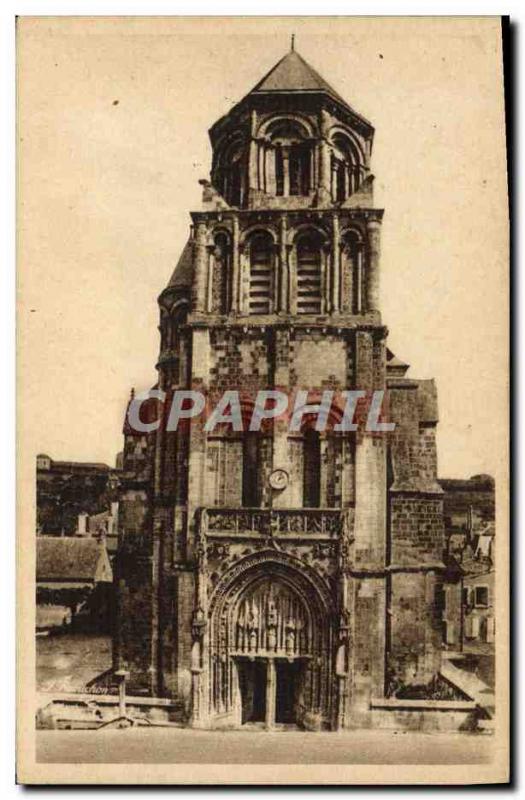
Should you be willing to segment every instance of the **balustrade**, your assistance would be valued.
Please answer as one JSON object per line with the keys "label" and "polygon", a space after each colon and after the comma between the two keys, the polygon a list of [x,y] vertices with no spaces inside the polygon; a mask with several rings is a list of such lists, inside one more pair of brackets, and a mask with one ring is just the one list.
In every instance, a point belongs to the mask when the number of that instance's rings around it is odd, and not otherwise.
{"label": "balustrade", "polygon": [[208,535],[252,535],[273,536],[302,535],[315,537],[317,535],[335,537],[342,533],[346,511],[339,509],[295,509],[255,508],[206,508],[202,515],[202,531]]}

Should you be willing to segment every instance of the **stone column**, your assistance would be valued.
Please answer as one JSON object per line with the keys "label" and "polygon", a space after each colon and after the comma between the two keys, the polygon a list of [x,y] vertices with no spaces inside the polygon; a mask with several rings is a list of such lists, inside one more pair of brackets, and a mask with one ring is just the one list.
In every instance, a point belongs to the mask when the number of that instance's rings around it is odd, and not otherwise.
{"label": "stone column", "polygon": [[[274,507],[290,508],[299,505],[293,498],[293,493],[297,488],[297,482],[293,480],[293,466],[291,452],[291,443],[288,437],[288,430],[289,420],[285,414],[283,419],[275,419],[273,427],[272,456],[272,469],[284,469],[291,478],[285,489],[277,491],[272,490],[269,499],[269,504]],[[290,331],[288,325],[274,329],[273,359],[270,385],[284,392],[288,392],[290,388]]]}
{"label": "stone column", "polygon": [[249,248],[244,245],[239,245],[239,314],[244,315],[249,314],[250,296],[250,273],[249,252]]}
{"label": "stone column", "polygon": [[360,243],[356,252],[356,257],[357,261],[356,265],[355,276],[356,285],[355,290],[355,303],[356,307],[355,310],[357,314],[361,314],[363,309],[363,245]]}
{"label": "stone column", "polygon": [[233,218],[232,255],[232,295],[231,300],[232,312],[235,314],[239,312],[239,299],[240,295],[239,288],[240,281],[239,258],[239,221],[236,215]]}
{"label": "stone column", "polygon": [[195,269],[192,290],[192,298],[193,310],[201,313],[205,311],[206,299],[207,264],[208,254],[206,242],[206,226],[205,222],[198,222],[195,227],[194,254],[194,261]]}
{"label": "stone column", "polygon": [[339,218],[337,214],[332,215],[332,252],[331,256],[332,268],[331,302],[329,308],[330,311],[336,312],[340,311],[340,245],[340,237]]}
{"label": "stone column", "polygon": [[288,277],[288,265],[286,237],[287,227],[287,220],[284,214],[279,221],[279,274],[280,278],[279,289],[279,298],[278,311],[281,313],[287,313],[288,309],[288,286],[289,282]]}
{"label": "stone column", "polygon": [[327,496],[328,490],[328,442],[326,437],[322,436],[320,439],[320,474],[319,478],[320,484],[320,507],[328,507],[328,500]]}
{"label": "stone column", "polygon": [[367,223],[368,245],[368,262],[366,272],[366,311],[379,310],[379,278],[380,242],[381,224],[379,220],[375,219],[370,219]]}
{"label": "stone column", "polygon": [[[355,490],[356,496],[354,534],[354,556],[356,567],[371,569],[384,569],[386,545],[386,499],[387,495],[386,470],[387,443],[385,435],[366,431],[366,418],[359,425],[356,435],[355,458]],[[384,332],[357,330],[356,335],[355,362],[355,385],[366,392],[369,403],[373,391],[384,389],[384,374],[385,344],[380,338]]]}
{"label": "stone column", "polygon": [[265,159],[266,190],[267,195],[276,195],[276,152],[275,147],[271,146],[266,148]]}
{"label": "stone column", "polygon": [[289,151],[288,147],[282,146],[283,172],[283,196],[287,197],[290,193],[290,185],[289,162]]}
{"label": "stone column", "polygon": [[249,196],[254,192],[259,191],[258,170],[258,156],[259,146],[257,140],[252,138],[250,142],[249,151],[249,160],[248,183]]}
{"label": "stone column", "polygon": [[264,142],[259,142],[258,147],[258,180],[259,190],[262,192],[266,192],[265,164],[266,156],[266,146]]}
{"label": "stone column", "polygon": [[320,127],[321,137],[319,143],[319,161],[318,184],[318,204],[322,206],[329,205],[331,201],[330,181],[331,180],[330,148],[327,137],[329,126],[329,119],[326,111],[322,110],[321,115]]}
{"label": "stone column", "polygon": [[273,658],[269,658],[267,661],[267,672],[266,695],[266,716],[265,720],[267,729],[270,729],[274,727],[275,720],[276,700],[276,677],[275,662]]}
{"label": "stone column", "polygon": [[330,151],[328,143],[325,139],[321,139],[319,145],[319,174],[318,197],[318,201],[321,206],[330,204],[331,200],[331,170]]}
{"label": "stone column", "polygon": [[212,312],[213,299],[212,297],[213,291],[213,273],[217,266],[215,254],[215,247],[212,246],[208,248],[208,262],[207,277],[206,310],[208,314]]}

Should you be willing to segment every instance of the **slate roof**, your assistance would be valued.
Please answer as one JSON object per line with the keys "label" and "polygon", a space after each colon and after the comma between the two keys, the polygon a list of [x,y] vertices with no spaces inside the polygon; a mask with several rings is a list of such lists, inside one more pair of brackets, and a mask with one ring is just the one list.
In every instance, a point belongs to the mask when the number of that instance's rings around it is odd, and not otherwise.
{"label": "slate roof", "polygon": [[251,91],[248,96],[254,94],[285,93],[295,92],[300,93],[311,92],[315,93],[324,92],[343,105],[364,122],[371,126],[369,122],[359,114],[330,86],[325,79],[294,50],[285,55],[257,84]]}
{"label": "slate roof", "polygon": [[96,540],[88,537],[70,537],[38,536],[37,541],[37,582],[72,581],[94,582],[99,562],[104,555],[103,548]]}
{"label": "slate roof", "polygon": [[183,289],[191,288],[193,275],[193,248],[191,239],[188,240],[181,254],[168,284],[166,288]]}
{"label": "slate roof", "polygon": [[341,100],[340,96],[333,89],[296,51],[290,51],[262,78],[252,90],[252,93],[274,91],[325,91]]}

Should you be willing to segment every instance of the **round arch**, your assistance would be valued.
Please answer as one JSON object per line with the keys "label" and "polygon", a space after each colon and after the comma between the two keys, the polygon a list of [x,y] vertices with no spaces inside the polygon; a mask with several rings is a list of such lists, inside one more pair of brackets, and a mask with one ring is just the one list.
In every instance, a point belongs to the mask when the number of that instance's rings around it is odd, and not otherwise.
{"label": "round arch", "polygon": [[258,136],[271,138],[272,133],[272,129],[280,125],[285,125],[296,126],[300,131],[303,139],[315,138],[316,133],[311,121],[298,114],[283,114],[273,116],[262,123],[259,127],[257,134]]}
{"label": "round arch", "polygon": [[289,236],[288,244],[296,245],[299,240],[305,236],[312,235],[321,237],[323,247],[329,243],[329,233],[321,226],[311,222],[307,222],[293,228],[289,231],[288,238]]}
{"label": "round arch", "polygon": [[353,223],[343,228],[340,232],[340,241],[342,245],[349,239],[353,238],[359,243],[363,243],[365,239],[365,235],[362,227],[357,224]]}
{"label": "round arch", "polygon": [[361,144],[359,141],[349,130],[339,126],[333,126],[328,133],[330,143],[336,147],[342,143],[350,153],[352,153],[357,164],[364,166],[366,159],[365,153]]}
{"label": "round arch", "polygon": [[240,238],[240,245],[248,245],[252,238],[258,235],[268,235],[271,237],[273,245],[277,245],[277,233],[274,227],[270,225],[262,225],[259,223],[254,223],[242,231]]}

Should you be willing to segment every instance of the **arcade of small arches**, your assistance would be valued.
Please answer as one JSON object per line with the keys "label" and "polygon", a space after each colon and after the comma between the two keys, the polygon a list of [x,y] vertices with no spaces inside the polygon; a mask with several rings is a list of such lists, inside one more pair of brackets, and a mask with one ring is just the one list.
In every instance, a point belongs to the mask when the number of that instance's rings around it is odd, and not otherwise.
{"label": "arcade of small arches", "polygon": [[237,253],[229,230],[220,229],[214,234],[211,246],[207,244],[202,256],[206,263],[205,312],[224,314],[238,310],[241,314],[258,315],[285,313],[304,315],[320,315],[333,312],[361,314],[373,307],[373,300],[367,293],[367,251],[361,230],[350,228],[334,235],[317,226],[305,225],[287,235],[285,241],[278,241],[274,231],[258,226],[245,233],[239,243]]}
{"label": "arcade of small arches", "polygon": [[340,126],[334,127],[321,137],[310,121],[297,115],[290,115],[274,118],[262,124],[255,136],[248,138],[238,131],[217,146],[211,180],[216,188],[231,206],[242,207],[247,206],[250,189],[267,197],[312,197],[321,185],[326,189],[332,203],[342,203],[357,191],[368,174],[367,159],[360,144],[350,131]]}

